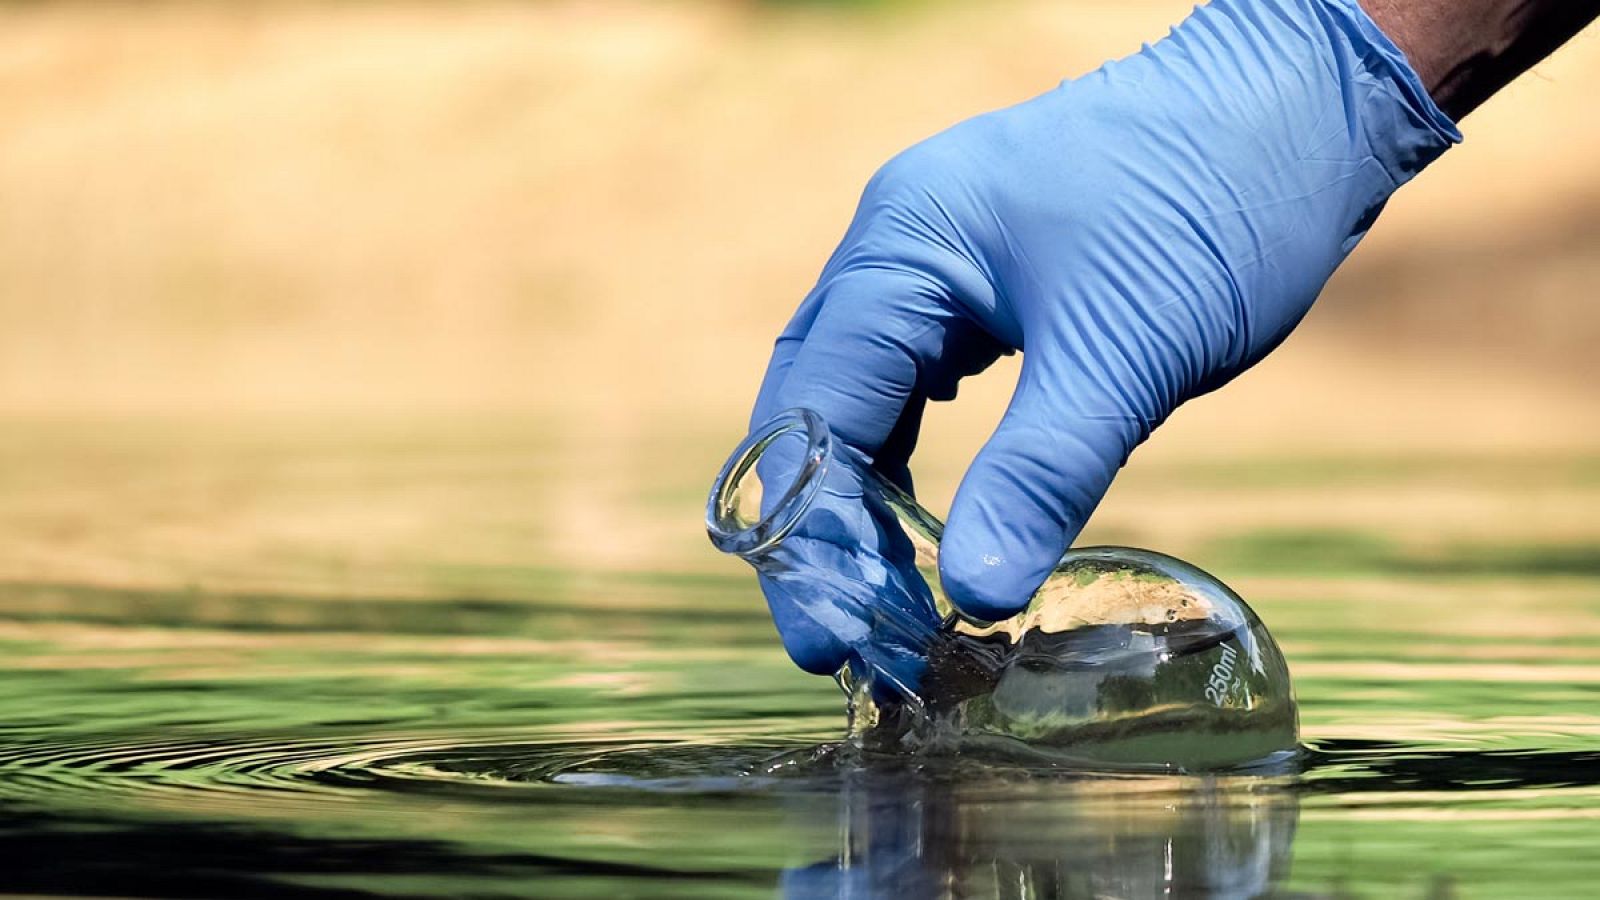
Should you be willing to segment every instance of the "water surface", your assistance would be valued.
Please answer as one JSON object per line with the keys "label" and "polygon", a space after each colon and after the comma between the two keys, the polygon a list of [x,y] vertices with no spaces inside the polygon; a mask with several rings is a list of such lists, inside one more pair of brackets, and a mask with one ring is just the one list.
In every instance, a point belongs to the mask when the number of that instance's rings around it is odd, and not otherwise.
{"label": "water surface", "polygon": [[[0,893],[136,896],[597,896],[1234,896],[1391,897],[1592,896],[1600,864],[1600,575],[1584,529],[1443,542],[1418,549],[1392,534],[1294,528],[1270,522],[1176,550],[1227,572],[1284,643],[1298,685],[1308,751],[1297,769],[1248,775],[1142,776],[1043,770],[964,761],[869,759],[840,744],[841,699],[832,684],[796,673],[780,652],[756,589],[741,568],[703,555],[675,573],[610,571],[590,565],[487,566],[423,564],[293,568],[293,544],[260,540],[277,507],[213,527],[203,579],[134,588],[156,563],[182,568],[156,539],[93,556],[97,531],[62,529],[66,476],[29,491],[19,478],[0,514],[25,539],[79,553],[37,579],[13,558],[0,600]],[[361,451],[359,488],[309,489],[352,481],[349,467],[275,464],[274,495],[315,511],[382,494],[387,464],[412,497],[484,492],[459,454]],[[1464,467],[1439,496],[1495,490],[1502,467]],[[1576,462],[1535,477],[1589,492],[1593,466]],[[195,449],[189,472],[235,472],[216,458],[263,459],[235,448],[212,457]],[[245,574],[272,569],[296,574],[275,588],[253,588]],[[1229,477],[1242,497],[1283,488],[1281,473],[1256,487]],[[412,572],[392,593],[361,572]],[[144,576],[74,561],[93,559],[145,564]],[[234,509],[263,501],[207,488]],[[673,494],[652,501],[674,522],[680,505]],[[261,548],[223,552],[228,537],[255,540]]]}

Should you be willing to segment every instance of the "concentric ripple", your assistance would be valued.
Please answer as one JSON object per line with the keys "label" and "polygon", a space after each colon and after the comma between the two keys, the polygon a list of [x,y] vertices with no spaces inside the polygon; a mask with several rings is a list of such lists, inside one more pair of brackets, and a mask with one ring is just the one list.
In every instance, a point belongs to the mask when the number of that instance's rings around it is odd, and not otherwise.
{"label": "concentric ripple", "polygon": [[108,739],[0,746],[0,801],[61,803],[74,796],[102,807],[114,798],[155,806],[176,803],[189,810],[205,805],[301,806],[370,798],[373,791],[395,793],[444,792],[475,800],[542,787],[598,785],[713,792],[760,786],[782,777],[825,775],[831,768],[834,744],[817,746],[769,741],[711,742],[666,738],[578,739],[474,738],[457,735],[388,737],[331,736],[314,739],[253,738],[140,740]]}
{"label": "concentric ripple", "polygon": [[[842,743],[810,744],[793,740],[693,740],[664,735],[597,740],[589,736],[459,735],[345,736],[300,739],[265,736],[246,739],[93,740],[0,745],[0,801],[64,803],[74,799],[101,808],[118,801],[150,808],[288,810],[373,800],[374,796],[435,795],[476,803],[519,799],[531,790],[613,788],[707,794],[780,787],[790,790],[832,790],[844,774],[908,773],[930,778],[1039,777],[1048,773],[977,760],[865,761]],[[1399,745],[1347,742],[1324,744],[1310,751],[1307,769],[1292,780],[1305,793],[1356,793],[1408,783],[1418,789],[1452,793],[1488,788],[1547,787],[1590,789],[1600,785],[1600,753],[1569,754],[1442,751]],[[1055,777],[1081,778],[1091,773],[1054,772]]]}

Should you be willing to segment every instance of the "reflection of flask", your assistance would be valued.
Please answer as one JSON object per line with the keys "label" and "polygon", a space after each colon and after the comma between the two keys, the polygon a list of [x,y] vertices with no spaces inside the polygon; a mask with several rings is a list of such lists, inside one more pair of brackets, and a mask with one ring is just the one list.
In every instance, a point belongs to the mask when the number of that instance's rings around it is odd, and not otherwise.
{"label": "reflection of flask", "polygon": [[1279,896],[1289,872],[1299,813],[1299,795],[1276,778],[1251,775],[1120,778],[1019,778],[974,767],[877,767],[870,759],[862,769],[844,772],[835,804],[813,794],[810,805],[791,807],[813,816],[816,830],[838,830],[839,849],[832,858],[788,870],[782,880],[784,896],[798,898],[1001,897],[1220,897],[1233,898]]}
{"label": "reflection of flask", "polygon": [[1120,765],[1198,768],[1236,765],[1287,756],[1296,750],[1297,716],[1289,674],[1280,650],[1255,613],[1225,585],[1195,567],[1161,554],[1121,547],[1070,550],[1021,614],[997,624],[976,624],[955,614],[937,580],[937,549],[943,526],[848,447],[833,440],[820,416],[798,409],[779,416],[749,436],[721,471],[708,505],[708,529],[717,547],[744,557],[768,578],[768,591],[849,648],[853,657],[844,677],[853,687],[852,729],[871,747],[921,751],[986,749],[1048,760]]}

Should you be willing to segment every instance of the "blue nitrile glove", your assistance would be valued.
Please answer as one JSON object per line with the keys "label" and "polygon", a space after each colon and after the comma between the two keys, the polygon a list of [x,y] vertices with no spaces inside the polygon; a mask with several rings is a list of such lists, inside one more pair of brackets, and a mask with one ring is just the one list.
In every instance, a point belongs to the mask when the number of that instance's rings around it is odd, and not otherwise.
{"label": "blue nitrile glove", "polygon": [[784,640],[792,648],[823,648],[829,656],[815,665],[830,672],[848,656],[854,678],[865,679],[878,701],[918,701],[917,691],[929,649],[941,623],[936,601],[918,566],[918,550],[894,509],[901,500],[874,475],[870,460],[829,434],[824,423],[813,417],[783,417],[757,427],[746,441],[759,441],[762,517],[781,538],[766,549],[745,556],[757,569],[770,606],[782,616]]}
{"label": "blue nitrile glove", "polygon": [[[752,419],[758,422],[787,407],[810,407],[882,470],[909,486],[907,465],[926,401],[953,398],[957,382],[1011,349],[1025,350],[1020,383],[998,430],[971,466],[956,498],[940,555],[944,587],[969,615],[997,619],[1020,609],[1077,535],[1131,451],[1182,402],[1227,383],[1274,348],[1302,318],[1332,272],[1368,230],[1390,194],[1460,138],[1402,55],[1353,0],[1220,0],[1198,10],[1161,42],[1018,106],[969,120],[900,154],[872,178],[846,236],[776,346]],[[774,616],[792,657],[808,671],[830,672],[847,656],[844,646],[770,590]]]}

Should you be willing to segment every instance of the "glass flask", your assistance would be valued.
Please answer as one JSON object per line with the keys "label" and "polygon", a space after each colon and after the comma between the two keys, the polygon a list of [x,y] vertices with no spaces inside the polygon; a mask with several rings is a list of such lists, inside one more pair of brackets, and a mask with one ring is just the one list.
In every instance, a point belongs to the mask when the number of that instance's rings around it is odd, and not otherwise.
{"label": "glass flask", "polygon": [[714,545],[754,565],[782,630],[842,646],[849,660],[837,675],[851,698],[851,733],[869,751],[928,753],[981,752],[1035,762],[1185,770],[1239,767],[1288,761],[1298,752],[1298,718],[1287,663],[1261,619],[1228,586],[1192,565],[1153,551],[1116,547],[1070,549],[1020,614],[997,623],[963,617],[946,598],[937,573],[942,523],[830,432],[821,417],[809,410],[790,410],[759,427],[737,448],[719,474],[708,501],[707,526]]}

